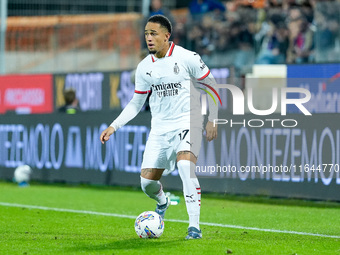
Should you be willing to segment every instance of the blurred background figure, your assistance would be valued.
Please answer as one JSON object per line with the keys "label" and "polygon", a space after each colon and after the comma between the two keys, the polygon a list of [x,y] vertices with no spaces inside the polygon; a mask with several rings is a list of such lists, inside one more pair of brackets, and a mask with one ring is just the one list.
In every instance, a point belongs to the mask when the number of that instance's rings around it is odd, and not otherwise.
{"label": "blurred background figure", "polygon": [[226,11],[226,7],[220,2],[216,0],[192,0],[189,5],[189,9],[191,16],[191,18],[195,21],[201,21],[205,14],[212,12],[215,12],[213,16],[219,16]]}
{"label": "blurred background figure", "polygon": [[304,63],[313,62],[314,58],[313,56],[314,42],[314,33],[311,28],[310,24],[305,16],[299,8],[292,8],[289,13],[288,19],[289,37],[289,48],[287,54],[287,63]]}
{"label": "blurred background figure", "polygon": [[[107,1],[85,0],[94,4],[86,11],[81,1],[71,1],[68,5],[60,4],[60,11],[41,6],[41,11],[31,10],[33,7],[28,4],[10,4],[8,12],[9,16],[6,38],[6,64],[8,73],[26,72],[31,73],[59,73],[90,71],[133,70],[139,61],[139,52],[146,47],[143,33],[146,20],[152,15],[159,14],[167,16],[173,25],[173,31],[170,40],[200,54],[207,65],[217,67],[234,67],[244,73],[248,72],[254,63],[311,63],[340,62],[340,1],[300,0],[187,0],[183,1],[157,0],[149,0],[142,4],[145,1]],[[73,15],[64,23],[60,24],[61,20],[54,23],[40,22],[50,15],[62,14]],[[96,14],[90,20],[79,20],[78,15]],[[27,17],[35,14],[40,19]],[[30,28],[22,32],[22,26]],[[26,15],[27,19],[17,18]],[[25,2],[25,0],[19,0],[15,2]],[[121,38],[130,38],[122,41]],[[287,48],[287,35],[289,48]]]}
{"label": "blurred background figure", "polygon": [[168,17],[171,22],[175,21],[175,20],[171,13],[169,9],[163,6],[163,4],[162,0],[151,0],[151,2],[149,12],[149,17],[156,15],[163,15],[167,17]]}
{"label": "blurred background figure", "polygon": [[65,105],[59,108],[59,112],[69,114],[74,114],[80,111],[78,104],[78,100],[76,97],[76,91],[73,89],[66,89],[64,92]]}
{"label": "blurred background figure", "polygon": [[149,8],[149,14],[146,16],[145,16],[141,25],[142,25],[142,29],[143,33],[141,37],[141,43],[142,51],[147,47],[144,36],[144,27],[149,17],[156,15],[163,15],[167,17],[170,21],[172,25],[173,29],[173,31],[170,38],[170,41],[174,40],[176,32],[176,20],[169,9],[168,8],[163,6],[163,4],[162,0],[151,0],[151,2]]}
{"label": "blurred background figure", "polygon": [[324,2],[317,4],[313,1],[314,5],[313,5],[315,12],[313,23],[315,26],[315,57],[316,62],[338,62],[340,59],[340,1],[338,1],[338,5],[336,5],[332,2]]}
{"label": "blurred background figure", "polygon": [[287,27],[284,22],[284,18],[278,14],[273,14],[269,21],[269,26],[266,34],[265,34],[260,38],[258,38],[258,43],[260,47],[257,59],[256,60],[256,64],[284,64],[286,60],[286,56],[288,47],[289,46],[288,31]]}

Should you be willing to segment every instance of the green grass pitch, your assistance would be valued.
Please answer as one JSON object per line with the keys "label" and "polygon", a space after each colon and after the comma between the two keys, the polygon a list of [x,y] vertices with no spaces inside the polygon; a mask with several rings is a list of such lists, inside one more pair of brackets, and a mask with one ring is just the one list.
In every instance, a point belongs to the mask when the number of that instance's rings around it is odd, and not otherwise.
{"label": "green grass pitch", "polygon": [[[206,223],[201,226],[204,238],[200,240],[184,240],[188,224],[180,221],[187,221],[185,204],[182,198],[179,205],[171,206],[166,214],[165,227],[164,234],[158,239],[139,239],[134,230],[134,217],[146,210],[154,210],[156,204],[140,190],[124,188],[34,184],[27,188],[20,188],[12,183],[0,182],[0,254],[109,254],[238,254],[242,255],[253,254],[340,254],[340,207],[338,203],[265,198],[261,197],[244,197],[202,194],[201,221]],[[21,205],[38,206],[40,208],[29,208]],[[58,208],[65,211],[57,211],[52,208]],[[281,229],[287,232],[274,232]],[[104,214],[93,214],[89,212],[96,212]],[[288,232],[293,230],[301,234]]]}

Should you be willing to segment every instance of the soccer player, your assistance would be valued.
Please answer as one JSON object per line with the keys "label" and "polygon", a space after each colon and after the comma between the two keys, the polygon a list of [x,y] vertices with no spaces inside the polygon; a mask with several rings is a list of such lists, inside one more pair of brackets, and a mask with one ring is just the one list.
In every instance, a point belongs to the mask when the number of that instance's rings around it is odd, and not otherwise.
{"label": "soccer player", "polygon": [[[141,109],[147,97],[151,93],[149,101],[152,116],[151,129],[145,148],[141,169],[141,187],[147,196],[157,201],[156,212],[163,217],[170,204],[169,198],[164,194],[160,179],[165,170],[173,170],[177,161],[178,171],[183,184],[183,189],[189,220],[189,225],[187,239],[200,239],[202,235],[199,225],[201,194],[200,186],[194,171],[201,144],[203,116],[200,112],[200,92],[191,80],[197,80],[209,86],[214,86],[214,80],[208,68],[203,62],[198,54],[187,50],[169,41],[172,30],[171,22],[163,15],[156,15],[149,18],[145,28],[145,38],[150,54],[140,62],[137,68],[135,90],[134,96],[121,113],[101,135],[100,139],[103,144],[116,131],[136,116]],[[217,137],[217,128],[213,124],[213,120],[217,118],[217,107],[208,96],[209,110],[209,120],[206,126],[206,137],[209,142]]]}

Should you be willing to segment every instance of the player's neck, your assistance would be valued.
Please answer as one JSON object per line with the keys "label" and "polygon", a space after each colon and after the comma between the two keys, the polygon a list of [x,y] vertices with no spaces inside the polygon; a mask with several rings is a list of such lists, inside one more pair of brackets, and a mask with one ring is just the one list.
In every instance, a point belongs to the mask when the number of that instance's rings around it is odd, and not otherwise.
{"label": "player's neck", "polygon": [[170,47],[170,44],[172,43],[168,42],[167,42],[165,46],[162,50],[157,52],[155,55],[157,58],[161,58],[165,57],[165,56],[168,51]]}

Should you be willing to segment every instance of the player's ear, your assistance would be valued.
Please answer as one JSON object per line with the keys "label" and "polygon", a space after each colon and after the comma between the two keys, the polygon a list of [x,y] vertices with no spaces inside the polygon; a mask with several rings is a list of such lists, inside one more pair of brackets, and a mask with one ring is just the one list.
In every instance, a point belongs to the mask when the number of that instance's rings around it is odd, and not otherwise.
{"label": "player's ear", "polygon": [[166,40],[165,41],[170,39],[171,34],[168,32],[164,35],[166,35]]}

